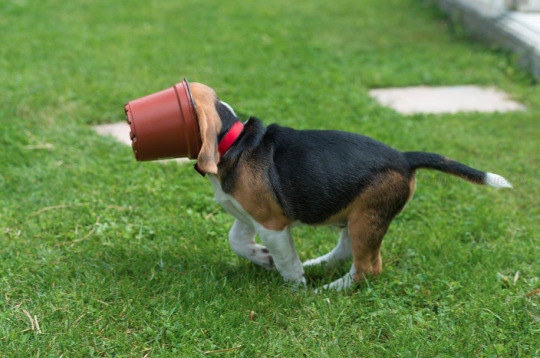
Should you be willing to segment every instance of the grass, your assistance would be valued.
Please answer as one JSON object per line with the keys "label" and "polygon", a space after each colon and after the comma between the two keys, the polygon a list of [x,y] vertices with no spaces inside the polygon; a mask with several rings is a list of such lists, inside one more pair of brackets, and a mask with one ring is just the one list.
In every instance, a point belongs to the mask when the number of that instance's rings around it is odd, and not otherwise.
{"label": "grass", "polygon": [[[231,350],[208,355],[259,357],[267,356],[364,357],[540,357],[539,294],[527,295],[540,287],[539,135],[540,93],[538,84],[515,66],[512,56],[458,34],[432,3],[410,0],[325,2],[317,0],[259,2],[243,1],[61,1],[5,0],[0,5],[0,223],[0,357],[198,357],[208,351]],[[402,150],[431,150],[507,177],[516,187],[511,191],[479,187],[433,172],[420,172],[414,199],[392,225],[383,244],[384,272],[379,279],[343,293],[291,292],[276,272],[267,272],[234,255],[225,239],[233,219],[215,204],[210,184],[186,165],[135,162],[130,149],[93,133],[91,125],[122,120],[124,102],[173,85],[184,77],[210,85],[241,114],[300,128],[330,128],[359,132],[376,138]],[[497,114],[416,115],[406,117],[377,105],[367,94],[369,87],[473,84],[501,87],[529,108],[524,112]],[[297,248],[303,261],[328,252],[336,242],[337,231],[302,227],[294,230]],[[313,288],[336,279],[347,271],[346,265],[330,273],[316,267],[306,272]]]}

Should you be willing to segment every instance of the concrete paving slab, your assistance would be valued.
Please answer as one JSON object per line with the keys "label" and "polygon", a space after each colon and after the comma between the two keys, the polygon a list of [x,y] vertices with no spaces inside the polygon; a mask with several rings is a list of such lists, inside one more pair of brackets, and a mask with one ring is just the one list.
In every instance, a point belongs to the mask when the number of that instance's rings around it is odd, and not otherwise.
{"label": "concrete paving slab", "polygon": [[[126,145],[131,146],[131,140],[129,135],[130,131],[130,126],[125,121],[115,123],[100,125],[93,127],[93,128],[98,134],[103,135],[111,136],[118,141]],[[168,159],[160,160],[160,162],[164,162],[175,161],[179,163],[186,163],[190,161],[188,158],[178,158],[174,159]]]}
{"label": "concrete paving slab", "polygon": [[382,105],[392,108],[398,112],[403,114],[426,113],[446,113],[469,112],[501,112],[526,110],[523,105],[512,100],[508,99],[508,95],[504,92],[492,87],[488,88],[483,88],[471,85],[464,86],[440,87],[429,87],[425,86],[398,88],[376,89],[370,90],[369,94],[377,100]]}
{"label": "concrete paving slab", "polygon": [[131,140],[129,135],[130,131],[130,125],[126,122],[118,122],[114,123],[99,125],[92,128],[99,134],[111,136],[123,144],[131,146]]}

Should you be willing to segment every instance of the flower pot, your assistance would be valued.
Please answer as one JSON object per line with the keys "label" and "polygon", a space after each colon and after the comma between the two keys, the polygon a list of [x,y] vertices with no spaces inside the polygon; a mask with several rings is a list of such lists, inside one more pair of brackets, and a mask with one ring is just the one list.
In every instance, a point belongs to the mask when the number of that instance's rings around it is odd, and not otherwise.
{"label": "flower pot", "polygon": [[143,161],[171,158],[187,157],[191,159],[196,159],[200,151],[202,144],[197,116],[188,81],[184,80],[172,87],[150,95],[128,102],[125,106],[126,117],[131,129],[132,146],[136,160]]}

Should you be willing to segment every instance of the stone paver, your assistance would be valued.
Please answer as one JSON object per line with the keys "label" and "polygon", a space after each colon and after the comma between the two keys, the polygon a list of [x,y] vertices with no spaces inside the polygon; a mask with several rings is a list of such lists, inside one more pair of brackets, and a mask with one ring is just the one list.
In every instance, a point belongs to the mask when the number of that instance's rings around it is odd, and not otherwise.
{"label": "stone paver", "polygon": [[[98,134],[111,136],[123,144],[131,146],[130,131],[130,126],[124,121],[115,123],[100,125],[93,127],[93,128]],[[170,159],[160,160],[160,162],[164,162],[175,161],[179,163],[185,163],[191,161],[187,158],[178,158],[174,159]]]}
{"label": "stone paver", "polygon": [[95,126],[94,129],[98,134],[103,135],[113,136],[116,140],[124,144],[131,146],[131,140],[129,135],[130,131],[130,127],[127,122],[123,121],[124,122],[120,122]]}
{"label": "stone paver", "polygon": [[483,88],[476,86],[468,85],[466,86],[438,87],[429,87],[423,86],[398,88],[376,89],[369,91],[369,94],[377,100],[381,105],[390,107],[403,114],[426,113],[446,113],[469,112],[500,112],[524,110],[526,108],[521,104],[509,99],[506,93],[492,87],[488,88]]}

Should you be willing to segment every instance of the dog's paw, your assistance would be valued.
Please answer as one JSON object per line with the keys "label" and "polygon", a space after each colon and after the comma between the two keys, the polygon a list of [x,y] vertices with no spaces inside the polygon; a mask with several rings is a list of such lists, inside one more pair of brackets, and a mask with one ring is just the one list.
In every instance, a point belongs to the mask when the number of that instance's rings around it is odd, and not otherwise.
{"label": "dog's paw", "polygon": [[309,260],[303,263],[303,267],[307,267],[319,265],[323,265],[329,269],[335,268],[339,266],[344,262],[350,258],[350,254],[339,252],[337,254],[335,250],[327,254],[314,259]]}
{"label": "dog's paw", "polygon": [[266,247],[257,244],[252,250],[249,259],[254,263],[261,266],[267,270],[271,270],[275,269],[274,261],[269,251]]}
{"label": "dog's paw", "polygon": [[353,285],[354,281],[354,273],[349,272],[346,275],[339,279],[314,290],[314,293],[317,294],[330,290],[341,291],[347,289]]}
{"label": "dog's paw", "polygon": [[322,260],[320,256],[319,258],[309,260],[304,262],[303,265],[305,267],[307,267],[319,265],[323,263],[324,262],[328,262]]}
{"label": "dog's paw", "polygon": [[320,265],[324,265],[326,268],[331,269],[336,267],[340,265],[344,260],[333,257],[328,257],[328,255],[326,255],[321,257],[309,260],[303,263],[303,267],[308,267]]}
{"label": "dog's paw", "polygon": [[305,290],[308,287],[306,277],[302,277],[295,280],[285,280],[286,283],[290,288],[293,293],[300,292],[301,290]]}

